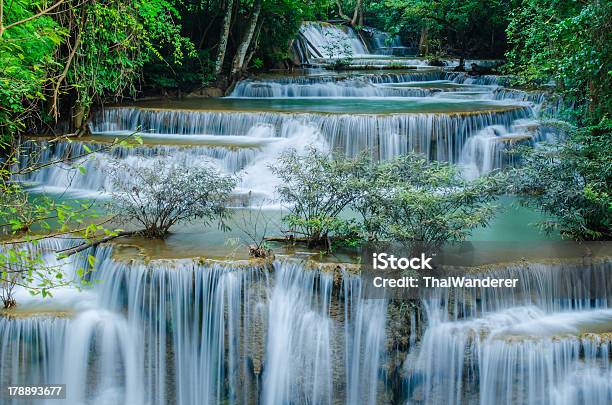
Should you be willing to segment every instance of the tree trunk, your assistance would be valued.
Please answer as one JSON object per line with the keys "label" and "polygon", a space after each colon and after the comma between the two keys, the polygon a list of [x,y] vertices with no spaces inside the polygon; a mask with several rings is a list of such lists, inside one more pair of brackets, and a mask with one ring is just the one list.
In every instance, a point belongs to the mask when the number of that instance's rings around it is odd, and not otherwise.
{"label": "tree trunk", "polygon": [[244,65],[247,69],[249,65],[251,60],[258,48],[259,37],[263,23],[263,19],[259,19],[252,42],[249,48],[249,50],[245,58]]}
{"label": "tree trunk", "polygon": [[336,0],[336,4],[338,9],[338,13],[340,17],[350,23],[351,19],[345,14],[344,13],[341,6],[340,0]]}
{"label": "tree trunk", "polygon": [[361,8],[360,6],[359,15],[359,20],[358,25],[360,26],[364,26],[364,11],[363,9],[364,7],[363,4]]}
{"label": "tree trunk", "polygon": [[230,29],[231,22],[233,9],[233,0],[227,0],[227,6],[226,11],[223,22],[223,26],[218,46],[218,51],[216,60],[215,65],[215,76],[219,76],[222,70],[224,60],[227,46]]}
{"label": "tree trunk", "polygon": [[422,27],[421,32],[419,44],[419,51],[422,57],[428,54],[429,52],[428,27]]}
{"label": "tree trunk", "polygon": [[142,233],[145,231],[123,231],[113,235],[105,236],[99,239],[87,242],[84,243],[75,247],[57,251],[56,253],[62,258],[68,257],[85,250],[99,245],[108,242],[117,238],[129,236],[134,236]]}
{"label": "tree trunk", "polygon": [[350,23],[351,23],[352,26],[355,26],[357,23],[359,15],[361,8],[362,1],[360,0],[356,0],[355,8],[354,11],[353,16]]}
{"label": "tree trunk", "polygon": [[63,82],[66,78],[75,56],[80,48],[81,40],[83,31],[84,31],[87,20],[87,16],[86,7],[81,8],[80,23],[77,27],[78,31],[71,50],[69,40],[68,43],[68,47],[70,50],[69,54],[65,63],[64,69],[58,78],[52,95],[49,115],[53,116],[56,123],[58,122],[59,114],[59,101],[61,86]]}
{"label": "tree trunk", "polygon": [[244,67],[244,63],[247,52],[254,36],[262,6],[262,0],[256,0],[249,24],[238,47],[232,64],[231,75],[234,78],[241,72]]}
{"label": "tree trunk", "polygon": [[73,110],[72,121],[73,130],[77,133],[82,133],[82,130],[86,122],[85,115],[85,109],[81,102],[77,101],[75,106]]}

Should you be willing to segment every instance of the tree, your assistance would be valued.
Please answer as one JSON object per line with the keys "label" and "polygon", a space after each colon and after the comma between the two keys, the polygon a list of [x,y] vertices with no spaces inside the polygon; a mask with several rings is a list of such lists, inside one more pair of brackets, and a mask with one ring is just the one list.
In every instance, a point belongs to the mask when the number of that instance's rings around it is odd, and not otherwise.
{"label": "tree", "polygon": [[151,166],[141,167],[133,166],[119,162],[111,173],[114,190],[112,197],[111,209],[124,221],[132,221],[141,225],[142,229],[135,233],[151,238],[165,238],[169,233],[171,227],[181,221],[199,220],[204,224],[208,225],[215,219],[219,220],[219,226],[226,228],[224,221],[229,215],[226,205],[230,194],[236,184],[236,179],[232,176],[223,175],[211,166],[199,166],[187,167],[177,166],[162,159],[158,159]]}
{"label": "tree", "polygon": [[238,47],[232,63],[231,73],[231,77],[236,78],[239,73],[243,70],[247,52],[253,41],[256,36],[255,34],[259,19],[262,7],[262,0],[255,0],[249,22]]}
{"label": "tree", "polygon": [[574,130],[569,139],[564,142],[533,149],[521,149],[523,166],[513,169],[510,177],[513,181],[514,191],[522,195],[522,204],[539,209],[553,218],[538,225],[548,232],[559,231],[563,237],[578,240],[612,239],[612,193],[610,189],[612,182],[612,163],[609,155],[612,150],[612,120],[606,119],[597,125]]}
{"label": "tree", "polygon": [[231,21],[233,9],[233,0],[227,0],[226,4],[226,8],[221,34],[219,41],[217,55],[216,59],[214,72],[216,76],[220,75],[221,71],[222,71],[230,30]]}
{"label": "tree", "polygon": [[[446,162],[428,162],[424,156],[416,154],[401,156],[386,162],[372,163],[366,155],[351,158],[310,149],[306,154],[300,155],[293,151],[284,154],[272,169],[281,180],[282,185],[276,188],[282,202],[286,204],[289,214],[283,218],[291,235],[303,236],[310,247],[322,245],[329,248],[332,241],[361,242],[365,239],[382,241],[421,242],[435,244],[465,239],[474,228],[486,225],[495,212],[492,202],[506,190],[505,177],[499,174],[491,175],[472,181],[463,180],[459,168]],[[351,212],[360,214],[361,222],[351,218]]]}
{"label": "tree", "polygon": [[468,182],[462,178],[460,171],[456,166],[445,162],[428,162],[424,155],[408,154],[380,164],[372,168],[369,181],[363,183],[366,188],[355,204],[355,208],[362,216],[365,229],[370,239],[388,241],[411,242],[422,242],[435,245],[450,241],[464,240],[474,228],[487,225],[495,211],[491,203],[505,190],[503,175],[492,175]]}
{"label": "tree", "polygon": [[341,0],[334,0],[337,8],[337,12],[338,16],[344,20],[349,24],[353,26],[359,25],[363,25],[363,0],[354,0],[347,5],[354,7],[352,17],[350,17],[344,13],[342,6]]}
{"label": "tree", "polygon": [[608,1],[593,0],[574,2],[555,0],[523,0],[511,15],[508,31],[510,50],[507,54],[509,71],[515,74],[517,84],[540,87],[546,85],[562,96],[565,105],[573,107],[564,114],[573,127],[557,144],[533,150],[521,150],[523,167],[515,169],[512,175],[515,191],[523,196],[522,203],[534,207],[550,215],[552,219],[539,225],[548,231],[558,230],[563,237],[581,240],[608,239],[612,236],[611,225],[612,206],[610,184],[612,184],[610,156],[612,151],[612,125],[610,120],[612,52],[609,36],[612,29],[612,4]]}
{"label": "tree", "polygon": [[13,136],[15,132],[24,130],[31,122],[31,117],[38,115],[40,100],[44,98],[44,88],[49,79],[46,71],[54,66],[53,54],[66,35],[66,31],[50,17],[49,13],[57,11],[57,7],[63,4],[63,0],[52,3],[46,2],[32,2],[14,1],[7,4],[4,0],[0,0],[0,70],[0,160],[10,153],[10,148],[14,141]]}
{"label": "tree", "polygon": [[294,149],[285,152],[271,169],[281,182],[276,191],[282,203],[284,203],[289,212],[282,220],[290,227],[286,232],[299,237],[304,237],[310,247],[324,246],[329,250],[333,238],[343,239],[356,232],[352,221],[341,218],[341,213],[355,201],[363,187],[359,184],[365,179],[370,161],[365,154],[352,159],[336,154],[325,153],[310,146],[304,154],[300,154]]}
{"label": "tree", "polygon": [[75,129],[83,131],[91,108],[95,101],[117,100],[127,94],[132,95],[136,93],[134,82],[138,79],[145,64],[152,60],[162,60],[169,65],[175,63],[180,64],[187,55],[193,55],[193,46],[189,39],[181,36],[181,27],[177,22],[181,18],[173,0],[139,0],[132,2],[124,2],[117,0],[94,1],[82,10],[72,12],[74,40],[69,44],[76,56],[59,58],[65,69],[72,64],[66,76],[66,82],[62,90],[73,104],[72,109]]}
{"label": "tree", "polygon": [[507,13],[511,2],[500,0],[389,0],[382,2],[371,2],[370,9],[389,32],[398,32],[410,37],[415,44],[419,44],[421,49],[432,53],[434,57],[447,54],[459,56],[461,66],[466,57],[474,55],[503,56],[505,41],[505,30],[507,23]]}
{"label": "tree", "polygon": [[[171,0],[121,2],[117,0],[87,0],[79,2],[38,0],[29,2],[18,0],[7,3],[3,0],[0,4],[0,55],[3,61],[0,74],[0,133],[12,135],[27,128],[34,133],[52,129],[59,120],[71,123],[73,129],[82,133],[93,102],[119,98],[135,91],[134,83],[139,76],[145,63],[153,59],[164,59],[169,66],[171,61],[180,63],[184,56],[192,52],[190,41],[180,35],[179,15]],[[171,57],[163,56],[167,51]]]}
{"label": "tree", "polygon": [[243,211],[238,215],[234,216],[232,220],[232,225],[239,230],[242,234],[239,239],[248,247],[249,256],[253,258],[267,258],[273,256],[272,250],[269,245],[268,240],[268,233],[272,227],[279,228],[279,224],[276,224],[272,217],[264,209],[265,202],[261,202],[256,209],[252,204],[251,195],[249,192],[249,208]]}
{"label": "tree", "polygon": [[610,113],[611,105],[610,89],[612,88],[612,46],[609,36],[612,29],[612,4],[608,1],[591,0],[571,2],[559,0],[522,0],[518,8],[512,12],[508,29],[508,41],[511,48],[508,52],[508,70],[517,76],[517,84],[535,86],[552,83],[565,100],[567,105],[572,105],[575,110],[574,118],[578,124],[597,125],[605,115]]}

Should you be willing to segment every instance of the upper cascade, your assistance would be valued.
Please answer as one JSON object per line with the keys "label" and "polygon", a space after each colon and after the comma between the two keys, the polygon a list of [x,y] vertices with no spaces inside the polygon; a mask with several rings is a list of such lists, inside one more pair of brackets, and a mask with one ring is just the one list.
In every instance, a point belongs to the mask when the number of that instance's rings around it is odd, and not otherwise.
{"label": "upper cascade", "polygon": [[300,29],[299,34],[300,38],[305,46],[303,49],[304,53],[305,61],[312,57],[317,58],[339,58],[353,55],[368,55],[369,53],[366,45],[351,27],[319,22],[305,22]]}
{"label": "upper cascade", "polygon": [[459,72],[449,72],[439,69],[424,69],[418,71],[359,74],[355,73],[281,77],[267,77],[248,79],[238,82],[229,97],[265,98],[270,97],[406,97],[422,97],[438,95],[444,95],[450,91],[457,92],[483,93],[483,98],[502,100],[506,98],[516,100],[542,103],[542,95],[535,97],[527,97],[519,91],[495,92],[497,87],[504,85],[507,77],[490,75],[474,76]]}
{"label": "upper cascade", "polygon": [[405,56],[416,53],[414,49],[403,46],[399,36],[390,34],[372,27],[363,27],[358,30],[346,25],[337,25],[324,22],[304,22],[301,27],[293,48],[302,64],[308,64],[317,59],[365,58],[379,56]]}

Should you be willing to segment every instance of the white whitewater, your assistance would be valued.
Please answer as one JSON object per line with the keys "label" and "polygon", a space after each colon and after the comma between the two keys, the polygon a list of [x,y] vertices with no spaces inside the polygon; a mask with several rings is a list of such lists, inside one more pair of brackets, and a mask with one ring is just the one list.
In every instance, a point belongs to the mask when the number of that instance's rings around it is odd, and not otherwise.
{"label": "white whitewater", "polygon": [[[268,168],[281,153],[289,148],[304,150],[310,145],[326,150],[337,150],[351,157],[367,149],[374,160],[384,160],[410,152],[423,153],[431,159],[461,163],[466,169],[467,177],[474,177],[513,162],[505,152],[508,146],[520,142],[536,143],[539,138],[519,128],[516,124],[531,117],[544,97],[519,96],[514,92],[502,93],[497,90],[504,79],[494,76],[472,77],[463,73],[428,70],[411,72],[396,72],[339,76],[335,75],[291,76],[268,79],[252,79],[238,82],[231,97],[267,98],[274,97],[286,98],[351,97],[370,97],[373,102],[383,101],[387,97],[417,97],[415,101],[426,108],[441,103],[449,104],[449,112],[439,113],[348,114],[344,113],[270,112],[150,109],[131,107],[104,109],[96,114],[89,126],[96,137],[93,141],[34,145],[22,158],[22,166],[32,159],[32,151],[36,150],[37,161],[43,163],[69,156],[77,157],[86,153],[86,148],[100,151],[84,159],[75,159],[72,165],[52,165],[20,179],[46,191],[90,198],[107,196],[114,190],[108,173],[117,160],[135,166],[149,166],[158,158],[171,158],[175,165],[212,164],[224,172],[239,175],[241,181],[236,194],[254,196],[252,203],[271,199],[277,181]],[[483,100],[504,99],[504,94],[509,94],[512,100],[519,99],[516,108],[466,113],[452,113],[452,105],[474,98]],[[146,144],[128,148],[119,146],[109,150],[94,142],[129,136],[137,131]],[[430,88],[422,83],[445,84],[440,88]],[[83,171],[75,170],[77,165],[83,166]],[[496,101],[488,101],[493,109]]]}
{"label": "white whitewater", "polygon": [[[37,153],[43,163],[66,156],[78,157],[86,152],[85,147],[101,151],[85,159],[75,160],[85,168],[84,173],[66,165],[55,165],[38,171],[22,179],[48,191],[70,192],[76,195],[92,197],[101,192],[108,193],[114,191],[108,174],[110,166],[118,159],[135,166],[151,165],[155,158],[171,156],[176,165],[211,164],[228,173],[237,173],[241,179],[238,193],[251,193],[271,198],[277,181],[268,168],[281,153],[291,147],[303,152],[310,144],[324,150],[337,150],[349,156],[354,156],[367,149],[375,160],[384,160],[410,152],[420,152],[435,160],[458,162],[467,142],[477,131],[492,125],[509,127],[518,119],[529,117],[531,113],[530,107],[522,106],[500,112],[450,113],[446,114],[426,113],[400,114],[332,114],[258,112],[235,112],[152,110],[137,108],[109,108],[100,113],[92,124],[93,132],[109,139],[144,130],[144,141],[160,143],[127,148],[117,147],[109,150],[75,141],[71,143],[58,143]],[[21,164],[27,164],[25,155]]]}
{"label": "white whitewater", "polygon": [[[390,403],[384,365],[393,348],[387,346],[387,301],[362,298],[360,277],[340,271],[336,274],[305,268],[302,261],[275,261],[272,269],[241,264],[201,264],[193,260],[162,260],[149,263],[113,261],[111,247],[100,247],[95,253],[97,267],[94,286],[84,303],[66,298],[83,296],[75,288],[50,301],[50,308],[69,314],[57,318],[50,313],[16,318],[0,317],[0,383],[5,384],[70,383],[68,404],[161,404],[228,403],[365,404]],[[519,265],[498,271],[492,276],[521,278],[519,291],[466,290],[461,294],[439,289],[423,299],[427,324],[423,336],[410,336],[411,350],[403,365],[404,395],[406,403],[501,404],[608,404],[612,393],[610,388],[612,343],[608,334],[612,327],[610,262],[586,266]],[[38,301],[21,301],[23,314],[37,310]],[[80,254],[73,263],[62,263],[69,274],[84,263]],[[53,242],[33,249],[67,246],[66,242]]]}
{"label": "white whitewater", "polygon": [[[530,93],[519,91],[506,91],[498,86],[504,85],[505,78],[498,76],[470,76],[464,73],[448,72],[438,69],[429,69],[413,72],[336,75],[297,76],[262,79],[246,79],[237,83],[230,96],[235,98],[302,97],[424,97],[441,93],[429,91],[420,87],[410,87],[410,83],[418,84],[422,82],[447,81],[456,84],[480,86],[480,90],[484,93],[481,97],[490,99],[526,101],[541,105],[546,99],[546,93]],[[402,87],[393,87],[393,85],[402,85]]]}
{"label": "white whitewater", "polygon": [[459,296],[440,290],[424,301],[429,324],[420,343],[407,358],[404,367],[407,401],[411,403],[488,404],[548,404],[569,403],[608,404],[612,398],[610,354],[612,349],[612,340],[609,335],[612,325],[612,310],[608,307],[611,291],[606,269],[609,264],[599,264],[585,269],[580,266],[554,266],[532,265],[528,268],[509,268],[492,276],[520,275],[522,288],[518,291],[489,291],[474,289]]}
{"label": "white whitewater", "polygon": [[[164,260],[150,264],[118,262],[111,259],[112,247],[101,247],[95,253],[97,268],[94,278],[99,281],[91,291],[96,296],[94,308],[60,300],[54,308],[70,313],[66,318],[43,314],[21,319],[0,317],[0,382],[4,385],[47,382],[68,383],[68,404],[140,404],[253,403],[259,398],[265,403],[351,403],[351,395],[366,395],[372,405],[381,389],[371,379],[377,379],[383,358],[385,335],[384,331],[386,304],[382,299],[372,304],[360,297],[359,279],[346,275],[342,276],[345,294],[333,295],[334,276],[317,270],[306,270],[301,262],[275,262],[273,271],[264,267],[219,264],[203,265],[191,260]],[[23,301],[20,311],[30,311],[37,302]],[[352,365],[350,375],[344,372],[346,363]],[[65,263],[66,270],[81,263]],[[71,294],[78,298],[81,293],[73,288]]]}
{"label": "white whitewater", "polygon": [[308,50],[314,57],[331,58],[339,58],[370,54],[362,41],[356,34],[352,28],[323,23],[310,22],[312,23],[304,23],[300,29],[300,33],[306,40]]}

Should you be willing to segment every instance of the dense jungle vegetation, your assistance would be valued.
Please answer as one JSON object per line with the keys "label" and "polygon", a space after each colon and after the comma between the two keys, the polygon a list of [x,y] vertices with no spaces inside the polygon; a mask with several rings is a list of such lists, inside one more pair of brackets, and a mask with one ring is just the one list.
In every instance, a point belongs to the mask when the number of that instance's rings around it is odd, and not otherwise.
{"label": "dense jungle vegetation", "polygon": [[336,20],[358,27],[368,25],[400,35],[405,44],[419,46],[421,55],[429,57],[450,56],[507,59],[504,72],[514,74],[519,84],[527,86],[551,85],[576,107],[576,118],[583,124],[597,125],[609,110],[610,67],[610,5],[609,1],[533,0],[471,0],[467,1],[373,0],[213,0],[203,1],[175,0],[138,0],[123,2],[111,0],[3,0],[0,4],[0,132],[7,143],[15,133],[26,131],[38,133],[83,131],[92,106],[105,102],[148,94],[179,94],[212,85],[224,89],[234,80],[247,73],[291,65],[290,45],[303,20]]}

